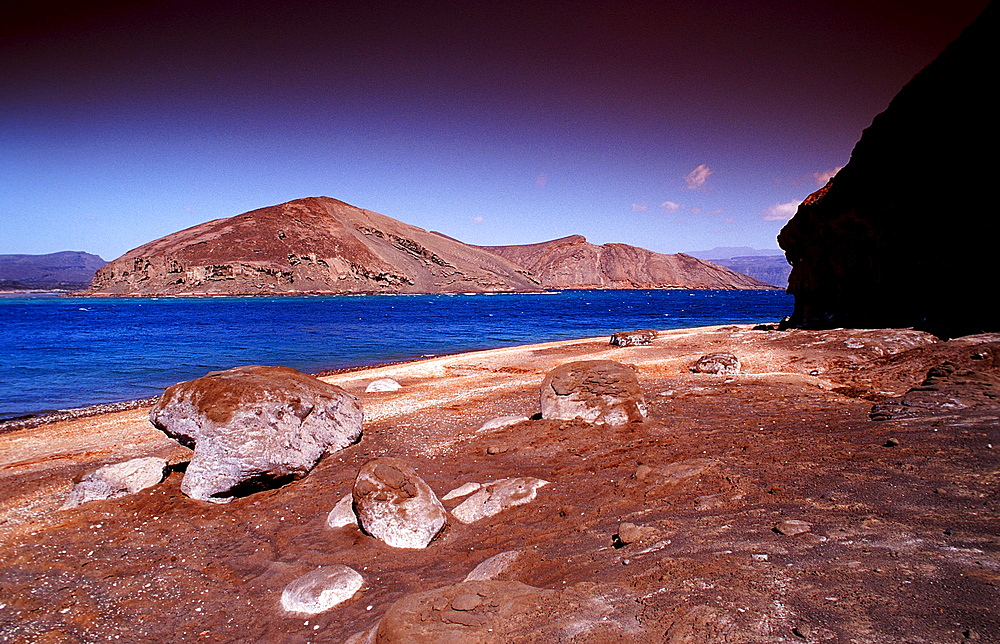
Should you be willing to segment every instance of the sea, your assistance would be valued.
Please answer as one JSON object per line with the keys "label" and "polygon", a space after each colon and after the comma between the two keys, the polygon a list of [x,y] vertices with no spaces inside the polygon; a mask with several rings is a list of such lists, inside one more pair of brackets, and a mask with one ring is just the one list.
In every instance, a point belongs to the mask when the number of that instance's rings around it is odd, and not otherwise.
{"label": "sea", "polygon": [[162,298],[86,298],[43,294],[0,296],[0,421],[105,403],[134,400],[159,395],[165,387],[218,370],[249,364],[289,366],[308,373],[388,363],[460,352],[604,335],[643,327],[661,330],[723,324],[776,322],[793,311],[793,297],[782,291],[574,290],[532,294],[495,294]]}

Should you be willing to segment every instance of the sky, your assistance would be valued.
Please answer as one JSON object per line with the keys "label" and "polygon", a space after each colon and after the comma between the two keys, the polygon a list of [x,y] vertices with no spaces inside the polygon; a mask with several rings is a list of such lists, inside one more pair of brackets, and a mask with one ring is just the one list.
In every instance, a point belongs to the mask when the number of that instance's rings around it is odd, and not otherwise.
{"label": "sky", "polygon": [[0,254],[85,250],[110,260],[143,243],[202,222],[308,196],[327,196],[477,245],[529,244],[578,233],[594,243],[619,242],[670,253],[734,246],[777,248],[775,237],[798,203],[846,163],[862,131],[912,76],[936,57],[986,6],[986,0],[849,0],[490,2],[294,2],[100,0],[14,14],[0,23]]}

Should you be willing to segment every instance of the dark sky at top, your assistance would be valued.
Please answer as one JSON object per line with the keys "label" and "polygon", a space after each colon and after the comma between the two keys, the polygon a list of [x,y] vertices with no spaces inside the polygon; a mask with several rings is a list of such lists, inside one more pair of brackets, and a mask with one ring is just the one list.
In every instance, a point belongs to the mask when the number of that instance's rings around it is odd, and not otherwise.
{"label": "dark sky at top", "polygon": [[473,243],[528,243],[579,232],[597,243],[618,241],[667,252],[736,245],[768,247],[796,204],[846,161],[862,130],[912,75],[933,59],[987,4],[981,1],[927,2],[588,2],[238,3],[210,2],[101,2],[14,16],[0,25],[0,217],[0,253],[89,250],[110,259],[143,242],[192,224],[299,197],[323,194]]}

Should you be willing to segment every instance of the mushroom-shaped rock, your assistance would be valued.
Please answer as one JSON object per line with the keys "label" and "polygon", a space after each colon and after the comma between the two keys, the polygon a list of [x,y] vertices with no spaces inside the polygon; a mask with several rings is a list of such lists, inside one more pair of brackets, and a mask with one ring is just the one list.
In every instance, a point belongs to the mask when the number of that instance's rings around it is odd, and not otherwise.
{"label": "mushroom-shaped rock", "polygon": [[548,481],[530,477],[515,477],[502,479],[485,484],[470,497],[452,510],[452,514],[460,521],[467,524],[496,514],[508,508],[528,503],[536,498],[538,488],[548,484]]}
{"label": "mushroom-shaped rock", "polygon": [[366,388],[365,393],[392,391],[398,390],[403,386],[395,380],[391,378],[382,378],[372,381]]}
{"label": "mushroom-shaped rock", "polygon": [[447,518],[447,512],[433,491],[408,464],[397,458],[383,457],[369,461],[363,465],[357,476],[353,490],[354,505],[360,526],[366,532],[393,547],[402,548],[425,548],[444,526]]}
{"label": "mushroom-shaped rock", "polygon": [[570,587],[557,590],[540,589],[515,581],[475,580],[406,595],[390,607],[378,626],[375,640],[381,644],[428,644],[446,642],[474,642],[478,644],[507,644],[511,642],[566,642],[577,639],[573,635],[586,634],[580,641],[595,642],[622,641],[651,641],[646,633],[636,632],[635,627],[621,626],[626,620],[615,614],[615,607],[601,596],[612,595],[618,589],[606,588],[597,590],[587,587]]}
{"label": "mushroom-shaped rock", "polygon": [[650,345],[657,335],[657,331],[650,329],[636,329],[638,330],[617,332],[611,335],[609,344],[624,347],[631,346]]}
{"label": "mushroom-shaped rock", "polygon": [[90,501],[121,497],[155,485],[162,481],[167,467],[166,459],[155,457],[144,457],[105,466],[84,475],[74,486],[62,509],[72,508]]}
{"label": "mushroom-shaped rock", "polygon": [[742,366],[740,360],[734,355],[730,353],[713,353],[701,357],[690,367],[690,371],[697,373],[705,373],[723,375],[731,375],[740,374]]}
{"label": "mushroom-shaped rock", "polygon": [[362,432],[362,408],[357,398],[336,386],[286,367],[241,366],[169,387],[150,412],[150,419],[154,425],[179,442],[195,450],[181,485],[182,491],[192,498],[220,503],[228,502],[234,497],[306,475],[324,453],[335,452],[357,442]]}
{"label": "mushroom-shaped rock", "polygon": [[641,422],[647,414],[645,402],[634,371],[621,363],[605,360],[571,362],[556,367],[545,378],[540,389],[541,414],[544,419],[572,420],[577,419],[598,424],[620,425],[632,422]]}
{"label": "mushroom-shaped rock", "polygon": [[309,614],[320,613],[351,598],[363,586],[363,577],[352,568],[342,565],[332,565],[314,570],[294,580],[283,590],[281,598],[282,607],[289,612]]}

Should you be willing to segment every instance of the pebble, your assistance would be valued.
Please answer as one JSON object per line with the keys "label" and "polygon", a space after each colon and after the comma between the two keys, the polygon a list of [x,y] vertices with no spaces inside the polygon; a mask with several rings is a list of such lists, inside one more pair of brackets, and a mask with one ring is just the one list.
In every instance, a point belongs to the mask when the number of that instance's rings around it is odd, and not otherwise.
{"label": "pebble", "polygon": [[785,536],[793,536],[811,531],[811,524],[805,521],[792,519],[779,522],[774,528],[774,530]]}

